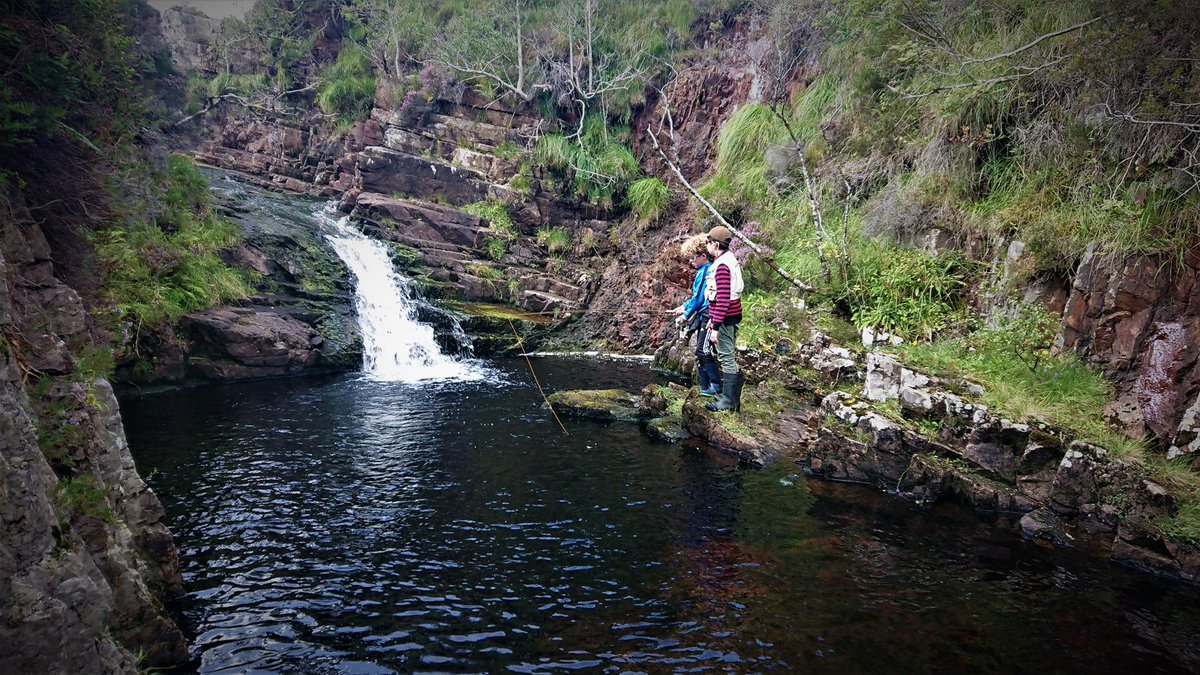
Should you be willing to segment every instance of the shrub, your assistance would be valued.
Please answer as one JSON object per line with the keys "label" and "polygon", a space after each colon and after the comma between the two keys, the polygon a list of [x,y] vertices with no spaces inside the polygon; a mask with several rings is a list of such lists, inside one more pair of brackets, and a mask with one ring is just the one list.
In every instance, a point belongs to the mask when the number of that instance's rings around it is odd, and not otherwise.
{"label": "shrub", "polygon": [[991,348],[1009,353],[1023,364],[1035,375],[1054,375],[1057,371],[1056,366],[1062,366],[1069,361],[1054,358],[1052,351],[1059,328],[1060,320],[1041,306],[1036,304],[1010,308],[1011,315],[1001,320],[996,327],[982,332],[981,336]]}
{"label": "shrub", "polygon": [[859,328],[880,328],[888,332],[928,338],[962,316],[960,295],[965,283],[960,273],[961,261],[950,255],[933,257],[917,251],[868,241],[860,246],[840,298],[849,305],[853,323]]}
{"label": "shrub", "polygon": [[97,253],[105,268],[105,294],[117,309],[121,321],[133,324],[128,339],[136,339],[140,325],[175,319],[187,312],[202,309],[245,296],[249,291],[245,276],[220,260],[219,251],[234,245],[241,239],[234,225],[216,217],[211,208],[206,183],[189,158],[172,155],[167,163],[165,209],[155,222],[137,220],[121,226],[113,226],[98,233],[95,238]]}

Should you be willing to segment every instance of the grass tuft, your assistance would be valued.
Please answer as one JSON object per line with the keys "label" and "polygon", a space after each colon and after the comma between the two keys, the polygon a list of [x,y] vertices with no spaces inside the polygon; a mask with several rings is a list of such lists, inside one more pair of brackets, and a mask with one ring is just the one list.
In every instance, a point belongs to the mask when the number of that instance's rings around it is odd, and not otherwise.
{"label": "grass tuft", "polygon": [[667,208],[669,201],[669,191],[667,186],[656,177],[647,177],[635,181],[629,185],[626,198],[630,207],[640,220],[648,222],[656,220]]}
{"label": "grass tuft", "polygon": [[347,126],[353,122],[365,119],[369,114],[374,101],[376,82],[372,74],[370,61],[359,49],[345,48],[338,55],[337,60],[324,69],[322,75],[323,83],[318,92],[317,101],[322,110],[328,114],[337,115],[341,124]]}
{"label": "grass tuft", "polygon": [[549,253],[554,254],[558,254],[568,251],[571,247],[571,236],[569,231],[564,228],[558,228],[546,227],[539,230],[536,237],[538,244],[546,248]]}

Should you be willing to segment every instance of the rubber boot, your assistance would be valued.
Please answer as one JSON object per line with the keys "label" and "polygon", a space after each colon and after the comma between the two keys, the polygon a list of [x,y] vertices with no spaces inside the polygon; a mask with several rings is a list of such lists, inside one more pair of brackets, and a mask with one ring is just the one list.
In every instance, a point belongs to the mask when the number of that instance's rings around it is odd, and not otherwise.
{"label": "rubber boot", "polygon": [[729,394],[729,399],[735,412],[740,412],[740,403],[744,382],[744,371],[740,371],[736,374],[736,381],[731,383],[732,390]]}
{"label": "rubber boot", "polygon": [[740,411],[740,402],[741,390],[744,379],[744,372],[740,372],[724,375],[723,392],[717,399],[705,405],[707,410],[714,412],[731,410]]}
{"label": "rubber boot", "polygon": [[700,388],[700,392],[702,395],[709,389],[711,380],[710,375],[705,363],[698,360],[697,363],[698,383]]}
{"label": "rubber boot", "polygon": [[706,373],[709,385],[700,389],[700,394],[704,396],[716,396],[722,392],[721,376],[718,365],[715,359],[711,356],[701,356],[697,367]]}

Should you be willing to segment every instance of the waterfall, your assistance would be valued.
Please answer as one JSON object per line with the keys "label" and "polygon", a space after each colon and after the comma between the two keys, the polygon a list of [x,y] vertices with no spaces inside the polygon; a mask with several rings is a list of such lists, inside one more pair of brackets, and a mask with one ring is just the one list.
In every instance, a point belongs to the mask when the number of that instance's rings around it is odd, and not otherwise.
{"label": "waterfall", "polygon": [[335,252],[345,263],[355,279],[355,305],[362,334],[364,350],[364,372],[372,379],[384,381],[473,380],[484,376],[479,369],[443,353],[436,340],[434,328],[417,320],[417,307],[408,280],[396,273],[387,246],[362,234],[350,225],[348,217],[337,218],[332,205],[327,205],[317,216],[330,229],[326,236]]}

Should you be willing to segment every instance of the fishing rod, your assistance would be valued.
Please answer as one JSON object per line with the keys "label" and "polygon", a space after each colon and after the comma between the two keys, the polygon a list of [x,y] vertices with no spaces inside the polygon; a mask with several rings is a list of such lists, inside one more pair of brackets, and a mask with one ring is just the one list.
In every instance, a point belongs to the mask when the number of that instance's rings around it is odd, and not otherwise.
{"label": "fishing rod", "polygon": [[[525,359],[536,387],[555,420],[565,435],[570,436],[569,432],[561,420],[541,385],[529,355],[517,330],[511,318],[506,318],[522,355]],[[639,310],[582,309],[578,310],[571,310],[551,312],[544,311],[538,312],[528,312],[528,314],[539,315],[551,314],[556,315],[562,314],[566,315],[578,313],[647,314],[666,314],[673,313],[673,310]]]}
{"label": "fishing rod", "polygon": [[591,308],[587,309],[575,309],[567,310],[563,309],[557,310],[529,311],[525,312],[526,314],[537,315],[563,315],[593,313],[631,314],[635,315],[666,314],[672,313],[674,310],[626,310],[610,309]]}

